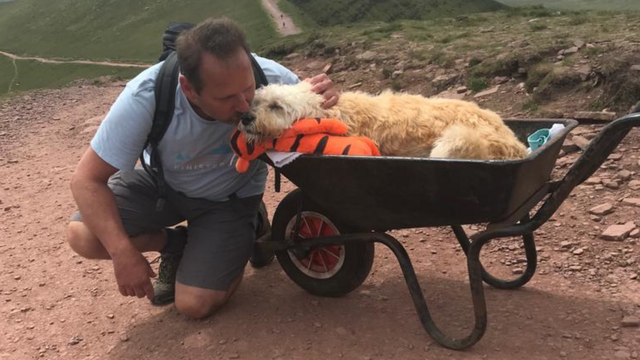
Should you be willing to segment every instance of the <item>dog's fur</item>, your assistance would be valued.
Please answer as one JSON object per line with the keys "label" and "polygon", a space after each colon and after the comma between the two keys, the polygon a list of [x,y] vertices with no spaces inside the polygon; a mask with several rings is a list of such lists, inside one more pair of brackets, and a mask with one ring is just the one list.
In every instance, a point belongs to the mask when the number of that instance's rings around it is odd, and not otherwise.
{"label": "dog's fur", "polygon": [[480,108],[474,103],[458,100],[425,98],[421,96],[386,91],[376,97],[360,92],[343,92],[336,106],[329,109],[322,109],[323,97],[312,92],[310,84],[302,82],[297,85],[269,85],[257,91],[251,106],[251,114],[256,118],[253,122],[239,125],[239,129],[251,139],[261,141],[277,137],[297,119],[321,117],[339,119],[348,125],[350,135],[369,137],[379,145],[382,155],[471,159],[517,159],[525,157],[527,153],[525,146],[518,140],[497,114]]}

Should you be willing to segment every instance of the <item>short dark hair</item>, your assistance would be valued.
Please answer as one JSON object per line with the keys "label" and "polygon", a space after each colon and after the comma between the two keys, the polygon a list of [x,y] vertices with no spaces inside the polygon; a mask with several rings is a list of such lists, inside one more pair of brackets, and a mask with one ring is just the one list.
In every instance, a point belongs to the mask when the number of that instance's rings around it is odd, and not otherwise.
{"label": "short dark hair", "polygon": [[177,54],[181,72],[195,88],[196,92],[200,92],[203,86],[203,80],[200,76],[200,68],[203,53],[208,53],[221,60],[227,60],[237,54],[238,49],[243,49],[249,55],[249,48],[244,31],[233,21],[227,18],[215,19],[209,18],[193,28],[181,33],[177,40]]}

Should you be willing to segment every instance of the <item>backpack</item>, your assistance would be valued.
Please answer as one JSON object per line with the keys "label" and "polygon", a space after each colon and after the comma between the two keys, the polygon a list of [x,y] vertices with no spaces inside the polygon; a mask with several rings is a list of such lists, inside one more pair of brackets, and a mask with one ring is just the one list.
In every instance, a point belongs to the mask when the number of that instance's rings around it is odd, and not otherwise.
{"label": "backpack", "polygon": [[[158,189],[159,197],[156,207],[156,211],[161,211],[166,201],[166,186],[158,146],[169,126],[173,116],[175,105],[175,94],[178,83],[179,67],[176,51],[176,42],[178,35],[182,32],[195,26],[194,24],[183,22],[172,22],[167,27],[162,37],[163,50],[159,58],[159,62],[164,61],[157,77],[154,90],[156,106],[152,126],[140,156],[140,161],[144,169],[153,179]],[[253,56],[249,53],[257,89],[268,84],[265,74]],[[148,149],[150,164],[146,164],[144,153]]]}

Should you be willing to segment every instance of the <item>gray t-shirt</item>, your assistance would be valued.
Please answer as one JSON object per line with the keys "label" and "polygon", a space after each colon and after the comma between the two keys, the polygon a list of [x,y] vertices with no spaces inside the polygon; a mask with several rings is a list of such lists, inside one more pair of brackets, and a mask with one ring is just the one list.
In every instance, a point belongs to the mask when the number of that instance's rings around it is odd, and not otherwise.
{"label": "gray t-shirt", "polygon": [[[241,198],[264,193],[267,173],[266,165],[260,161],[252,161],[249,170],[245,173],[238,173],[235,168],[236,158],[229,145],[229,139],[235,127],[224,123],[206,120],[197,115],[178,84],[175,100],[175,109],[172,121],[159,146],[162,164],[167,184],[177,191],[181,192],[190,197],[219,201],[227,200],[230,195],[234,193]],[[154,84],[162,63],[159,63],[142,72],[128,83],[111,108],[91,142],[92,149],[106,162],[120,170],[130,170],[134,168],[151,128],[155,109]],[[300,81],[298,77],[279,63],[254,55],[270,83],[294,84]]]}

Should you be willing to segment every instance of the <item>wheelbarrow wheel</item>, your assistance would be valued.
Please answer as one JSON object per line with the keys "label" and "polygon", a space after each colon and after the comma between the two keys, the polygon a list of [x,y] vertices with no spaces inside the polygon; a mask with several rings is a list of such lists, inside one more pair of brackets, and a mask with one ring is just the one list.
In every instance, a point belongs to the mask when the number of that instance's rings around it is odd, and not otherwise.
{"label": "wheelbarrow wheel", "polygon": [[[315,295],[327,297],[339,297],[347,294],[359,287],[369,274],[373,263],[374,253],[374,243],[354,243],[342,245],[319,247],[303,253],[298,250],[285,250],[276,252],[277,259],[285,272],[295,283],[305,290]],[[293,242],[309,241],[313,238],[331,236],[353,232],[347,226],[329,218],[319,206],[308,199],[304,197],[300,229],[297,237]],[[272,227],[273,239],[283,239],[288,242],[294,235],[296,224],[297,215],[303,195],[299,189],[287,195],[281,202],[274,213]]]}

